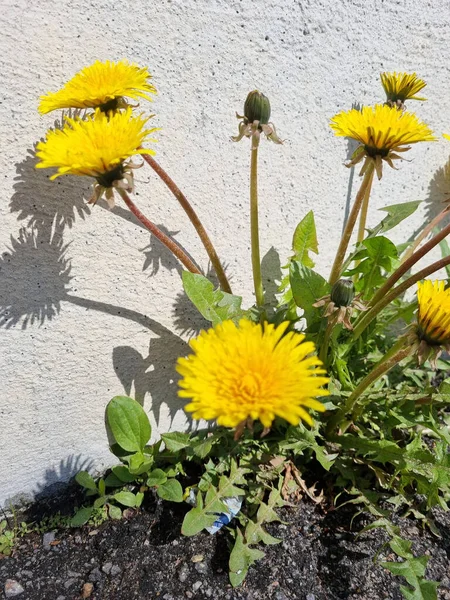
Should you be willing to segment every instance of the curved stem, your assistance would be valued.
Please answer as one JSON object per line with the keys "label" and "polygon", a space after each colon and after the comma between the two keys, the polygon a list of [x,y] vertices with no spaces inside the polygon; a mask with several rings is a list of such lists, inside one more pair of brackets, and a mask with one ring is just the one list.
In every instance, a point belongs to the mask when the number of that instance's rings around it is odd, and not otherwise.
{"label": "curved stem", "polygon": [[337,426],[345,419],[346,414],[352,412],[359,397],[374,383],[382,376],[402,360],[408,356],[413,352],[413,347],[410,345],[405,346],[406,342],[404,338],[399,340],[387,354],[359,384],[347,399],[344,406],[330,419],[327,428],[327,434],[332,434]]}
{"label": "curved stem", "polygon": [[258,143],[260,139],[252,137],[251,158],[250,183],[250,214],[251,236],[251,245],[252,263],[254,286],[257,306],[263,307],[264,303],[264,293],[262,281],[259,241],[258,203],[257,178]]}
{"label": "curved stem", "polygon": [[353,338],[355,341],[381,310],[387,306],[391,302],[406,291],[410,287],[419,281],[427,277],[433,273],[450,264],[450,256],[439,260],[418,272],[393,289],[375,304],[369,311],[365,313],[360,322],[355,325],[353,333]]}
{"label": "curved stem", "polygon": [[373,306],[385,296],[396,282],[408,271],[426,254],[448,235],[450,232],[450,224],[449,224],[444,228],[430,240],[415,252],[399,266],[397,270],[392,274],[374,296],[371,301],[371,305]]}
{"label": "curved stem", "polygon": [[334,285],[341,275],[342,266],[344,262],[346,253],[353,230],[364,199],[365,199],[366,191],[368,191],[367,202],[369,197],[374,174],[374,165],[372,160],[368,165],[362,182],[343,232],[333,265],[330,275],[329,280],[330,285]]}
{"label": "curved stem", "polygon": [[440,222],[450,210],[450,206],[446,206],[443,210],[430,221],[418,236],[409,249],[405,253],[401,261],[401,264],[409,258],[413,254],[416,249],[421,243],[433,230]]}
{"label": "curved stem", "polygon": [[156,173],[166,185],[178,201],[187,215],[198,234],[207,252],[220,284],[221,289],[227,293],[231,293],[231,288],[229,282],[216,251],[207,233],[194,209],[185,196],[171,178],[150,154],[143,154],[142,156],[147,163]]}
{"label": "curved stem", "polygon": [[117,190],[130,210],[147,229],[163,244],[175,255],[186,268],[190,272],[198,274],[202,273],[181,247],[171,238],[164,233],[152,222],[146,217],[134,203],[128,195],[123,189],[117,188]]}

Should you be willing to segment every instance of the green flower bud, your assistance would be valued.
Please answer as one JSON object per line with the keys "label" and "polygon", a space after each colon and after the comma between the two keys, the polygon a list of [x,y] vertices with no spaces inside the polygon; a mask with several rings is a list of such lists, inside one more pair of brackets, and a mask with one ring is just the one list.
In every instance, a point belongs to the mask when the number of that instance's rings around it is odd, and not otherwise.
{"label": "green flower bud", "polygon": [[352,280],[346,279],[339,279],[333,286],[331,292],[331,300],[335,305],[337,307],[350,306],[354,298],[355,294],[355,289]]}
{"label": "green flower bud", "polygon": [[269,121],[271,111],[269,99],[259,91],[255,90],[248,94],[247,98],[244,105],[244,115],[250,124],[257,120],[262,125],[267,125]]}

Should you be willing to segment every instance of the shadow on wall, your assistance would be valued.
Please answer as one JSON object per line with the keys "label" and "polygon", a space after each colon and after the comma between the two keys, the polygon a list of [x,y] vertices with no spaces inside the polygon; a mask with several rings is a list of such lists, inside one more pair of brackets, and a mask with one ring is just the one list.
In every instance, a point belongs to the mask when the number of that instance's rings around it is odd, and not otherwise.
{"label": "shadow on wall", "polygon": [[[76,218],[88,218],[91,210],[83,198],[90,194],[86,178],[76,177],[64,177],[53,182],[49,181],[46,170],[34,169],[37,161],[33,150],[29,150],[26,159],[17,166],[17,175],[9,208],[23,224],[18,236],[11,236],[11,242],[0,257],[0,326],[6,329],[19,327],[23,330],[56,318],[66,301],[88,310],[94,310],[138,323],[152,332],[148,357],[143,357],[132,347],[119,346],[114,349],[112,359],[114,369],[127,394],[131,393],[133,384],[137,399],[142,403],[147,392],[152,394],[151,409],[159,422],[162,403],[168,404],[171,419],[182,406],[176,394],[177,377],[174,367],[177,358],[190,352],[187,343],[174,333],[147,315],[123,307],[84,298],[70,293],[71,270],[70,245],[64,243],[63,235],[66,227],[73,228]],[[145,255],[144,269],[150,268],[153,276],[161,269],[176,270],[181,273],[181,267],[168,251],[150,235],[150,243],[143,251]],[[184,333],[188,331],[196,332],[207,324],[189,304],[181,293],[175,302],[176,330]],[[68,466],[58,472],[48,474],[42,486],[46,486],[68,475]],[[140,226],[133,216],[120,206],[111,211],[117,216]]]}

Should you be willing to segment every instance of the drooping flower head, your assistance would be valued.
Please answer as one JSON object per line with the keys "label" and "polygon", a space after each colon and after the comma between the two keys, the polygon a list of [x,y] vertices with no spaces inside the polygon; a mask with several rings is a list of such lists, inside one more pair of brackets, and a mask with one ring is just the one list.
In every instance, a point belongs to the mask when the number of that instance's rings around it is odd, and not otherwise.
{"label": "drooping flower head", "polygon": [[404,72],[400,73],[393,72],[389,73],[385,72],[380,74],[381,82],[387,97],[387,104],[402,109],[403,109],[405,100],[415,100],[424,101],[427,99],[415,95],[427,85],[425,81],[417,77],[416,73],[410,74]]}
{"label": "drooping flower head", "polygon": [[438,357],[444,348],[450,351],[450,288],[445,289],[445,281],[433,281],[426,280],[418,283],[418,289],[417,293],[418,303],[417,325],[416,332],[419,344],[418,350],[419,362],[424,362],[430,355],[434,355],[434,362]]}
{"label": "drooping flower head", "polygon": [[133,187],[132,169],[138,166],[126,160],[137,154],[154,154],[153,150],[141,148],[148,135],[157,129],[145,129],[145,125],[150,117],[134,116],[130,107],[123,112],[107,115],[99,110],[85,119],[66,118],[61,129],[49,130],[45,140],[38,143],[36,155],[40,160],[36,168],[58,168],[57,174],[52,175],[51,179],[66,174],[92,177],[96,179],[93,196],[89,202],[94,203],[106,192],[106,198],[113,207],[113,187],[120,187],[131,192]]}
{"label": "drooping flower head", "polygon": [[128,106],[126,98],[137,99],[141,97],[151,101],[151,95],[156,93],[154,86],[148,81],[151,77],[147,68],[142,68],[125,60],[114,62],[108,60],[104,62],[97,61],[93,64],[81,70],[57,92],[41,96],[38,111],[43,114],[59,109],[72,108],[78,109],[97,108],[105,112],[114,111]]}
{"label": "drooping flower head", "polygon": [[252,139],[252,146],[257,148],[261,133],[264,133],[267,139],[281,145],[282,141],[277,135],[274,124],[269,121],[271,113],[271,108],[269,98],[257,90],[255,90],[249,93],[244,104],[244,115],[235,114],[240,121],[239,126],[239,135],[231,137],[233,141],[240,141],[244,136]]}
{"label": "drooping flower head", "polygon": [[426,141],[436,141],[432,131],[426,124],[419,120],[415,114],[406,111],[402,112],[385,104],[372,107],[364,107],[360,110],[354,109],[337,114],[331,121],[331,126],[336,136],[349,137],[358,141],[361,145],[356,150],[351,161],[347,166],[355,165],[365,158],[365,162],[360,174],[365,172],[369,164],[373,161],[379,180],[382,175],[382,164],[384,160],[394,169],[393,160],[402,159],[397,153],[406,151],[410,149],[410,144]]}
{"label": "drooping flower head", "polygon": [[202,331],[198,337],[189,343],[194,353],[178,360],[177,370],[181,375],[179,397],[192,399],[184,409],[192,413],[195,419],[217,420],[219,425],[234,427],[253,420],[260,420],[265,428],[269,428],[277,415],[295,426],[302,419],[308,423],[313,421],[305,408],[324,411],[323,405],[314,398],[329,394],[321,387],[328,382],[320,360],[313,353],[315,349],[313,342],[304,342],[304,335],[294,332],[285,333],[289,323],[285,322],[276,327],[272,324],[258,324],[242,319],[237,327],[232,321],[226,321],[207,331]]}

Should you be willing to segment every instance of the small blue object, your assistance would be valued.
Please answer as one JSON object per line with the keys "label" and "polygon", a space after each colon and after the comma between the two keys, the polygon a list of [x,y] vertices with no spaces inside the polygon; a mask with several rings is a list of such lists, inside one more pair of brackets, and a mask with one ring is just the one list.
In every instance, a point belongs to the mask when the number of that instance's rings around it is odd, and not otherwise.
{"label": "small blue object", "polygon": [[228,525],[233,518],[238,514],[241,508],[242,504],[242,497],[231,497],[223,499],[223,504],[227,507],[229,512],[225,513],[220,513],[217,518],[214,522],[212,526],[205,528],[210,534],[214,534],[225,525]]}

